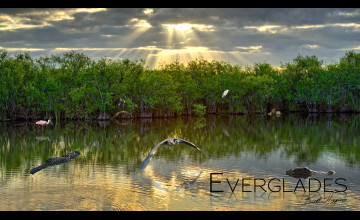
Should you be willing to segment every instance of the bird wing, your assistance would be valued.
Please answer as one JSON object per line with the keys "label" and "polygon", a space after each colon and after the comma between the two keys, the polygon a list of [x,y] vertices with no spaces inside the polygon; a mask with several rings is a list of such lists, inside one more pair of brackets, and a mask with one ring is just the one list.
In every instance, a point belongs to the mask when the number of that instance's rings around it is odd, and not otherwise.
{"label": "bird wing", "polygon": [[140,166],[138,171],[141,171],[145,169],[149,163],[151,159],[156,152],[159,147],[163,144],[167,142],[166,138],[165,140],[162,141],[155,146],[150,152],[147,156],[142,162]]}
{"label": "bird wing", "polygon": [[196,149],[200,151],[208,156],[212,156],[211,155],[205,152],[198,147],[194,144],[190,142],[183,139],[177,138],[175,138],[175,142],[178,143],[183,143],[195,148]]}

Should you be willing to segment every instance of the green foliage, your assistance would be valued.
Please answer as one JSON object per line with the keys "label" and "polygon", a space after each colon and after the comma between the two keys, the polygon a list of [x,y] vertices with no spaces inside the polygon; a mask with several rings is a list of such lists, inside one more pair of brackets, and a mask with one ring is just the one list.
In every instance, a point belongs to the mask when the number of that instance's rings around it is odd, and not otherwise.
{"label": "green foliage", "polygon": [[[203,115],[207,113],[265,113],[270,106],[279,108],[283,111],[303,111],[306,107],[308,111],[326,111],[324,109],[360,111],[360,54],[353,51],[346,52],[339,62],[324,66],[322,61],[315,56],[303,56],[299,55],[291,62],[282,64],[280,68],[274,68],[268,63],[256,63],[252,66],[247,66],[244,70],[239,66],[220,61],[208,61],[200,59],[193,60],[184,65],[177,61],[161,66],[156,69],[147,69],[144,61],[114,60],[107,58],[102,58],[96,61],[81,53],[73,51],[55,55],[41,57],[34,60],[28,53],[18,53],[12,56],[5,50],[0,50],[0,119],[6,119],[18,115],[28,116],[35,115],[50,117],[75,119],[92,117],[96,118],[100,115],[112,115],[121,110],[127,111],[136,117],[143,112],[151,112],[158,115],[169,114],[173,115],[188,114]],[[125,104],[115,107],[115,100],[120,97],[125,100]],[[227,89],[231,91],[226,97],[222,97],[222,93]]]}
{"label": "green foliage", "polygon": [[205,106],[201,104],[194,104],[193,106],[194,110],[193,110],[195,114],[195,115],[200,116],[204,116],[206,112],[206,106]]}

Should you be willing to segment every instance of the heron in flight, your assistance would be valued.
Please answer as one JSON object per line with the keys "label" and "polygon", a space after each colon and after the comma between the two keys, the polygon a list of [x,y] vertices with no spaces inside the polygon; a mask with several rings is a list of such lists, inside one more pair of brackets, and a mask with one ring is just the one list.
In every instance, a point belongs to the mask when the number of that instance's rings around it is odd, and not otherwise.
{"label": "heron in flight", "polygon": [[178,138],[168,137],[168,138],[164,140],[159,143],[154,147],[143,161],[140,166],[139,171],[141,171],[145,169],[149,163],[151,159],[156,152],[158,148],[162,145],[174,146],[177,143],[183,143],[188,145],[200,151],[208,156],[211,156],[205,152],[198,147],[192,143],[188,141]]}

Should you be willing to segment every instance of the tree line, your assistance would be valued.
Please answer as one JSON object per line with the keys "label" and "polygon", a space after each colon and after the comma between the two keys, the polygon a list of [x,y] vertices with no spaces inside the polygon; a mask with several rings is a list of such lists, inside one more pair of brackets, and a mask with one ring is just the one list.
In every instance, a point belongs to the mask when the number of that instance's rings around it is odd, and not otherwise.
{"label": "tree line", "polygon": [[[104,57],[98,60],[94,60],[82,53],[76,51],[66,52],[55,55],[47,55],[34,59],[26,52],[17,53],[12,56],[5,50],[0,50],[0,120],[29,120],[42,118],[69,119],[109,119],[120,111],[126,111],[134,117],[171,117],[183,115],[224,114],[265,114],[273,109],[283,112],[360,112],[360,53],[348,50],[338,62],[324,65],[323,61],[314,56],[303,56],[299,54],[292,62],[283,63],[277,68],[266,62],[258,62],[251,66],[245,66],[233,65],[223,61],[196,59],[183,64],[177,61],[151,69],[146,66],[144,60],[132,61],[128,59],[112,59]],[[114,105],[120,97],[124,101],[119,105]],[[222,99],[222,93],[228,89],[229,93]],[[120,117],[130,117],[120,113]]]}

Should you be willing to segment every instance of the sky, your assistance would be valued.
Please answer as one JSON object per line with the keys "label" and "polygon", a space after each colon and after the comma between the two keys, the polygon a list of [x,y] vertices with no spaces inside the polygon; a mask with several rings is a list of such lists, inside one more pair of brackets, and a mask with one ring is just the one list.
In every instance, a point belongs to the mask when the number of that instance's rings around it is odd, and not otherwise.
{"label": "sky", "polygon": [[0,50],[4,49],[11,54],[28,51],[33,58],[53,55],[73,50],[83,53],[96,60],[102,58],[139,60],[143,59],[148,67],[155,68],[163,64],[170,63],[174,61],[185,62],[196,59],[224,61],[234,65],[249,66],[259,63],[266,62],[275,67],[287,62],[292,62],[297,55],[315,55],[326,64],[335,63],[348,51],[353,50],[358,53],[360,49],[360,9],[356,8],[218,8],[63,8],[0,8]]}

